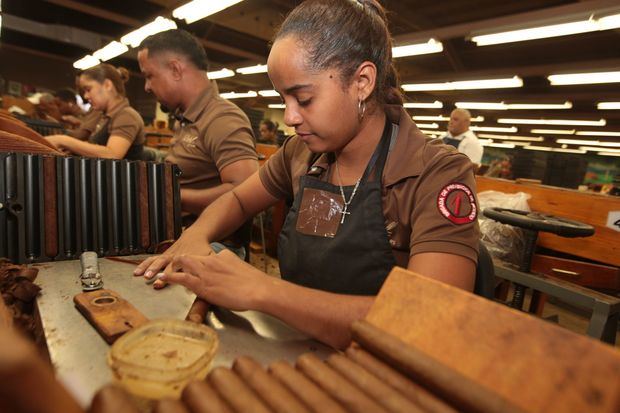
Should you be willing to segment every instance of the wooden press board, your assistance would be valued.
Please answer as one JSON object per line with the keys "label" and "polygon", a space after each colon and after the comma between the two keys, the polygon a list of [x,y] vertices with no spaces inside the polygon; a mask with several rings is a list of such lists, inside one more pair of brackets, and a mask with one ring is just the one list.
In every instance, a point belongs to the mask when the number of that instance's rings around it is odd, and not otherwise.
{"label": "wooden press board", "polygon": [[81,293],[74,297],[74,303],[79,310],[97,330],[107,343],[111,344],[123,334],[132,328],[140,326],[146,323],[148,319],[130,303],[121,297],[115,291],[104,289],[94,291]]}
{"label": "wooden press board", "polygon": [[395,268],[390,274],[366,318],[369,322],[433,357],[437,360],[500,394],[528,412],[620,412],[620,352],[615,348],[494,302],[400,268]]}

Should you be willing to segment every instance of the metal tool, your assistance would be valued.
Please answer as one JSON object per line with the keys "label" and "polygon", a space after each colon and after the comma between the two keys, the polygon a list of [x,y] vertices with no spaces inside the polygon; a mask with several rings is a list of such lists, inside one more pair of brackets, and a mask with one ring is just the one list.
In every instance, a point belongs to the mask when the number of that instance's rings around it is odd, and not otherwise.
{"label": "metal tool", "polygon": [[80,276],[83,291],[91,291],[103,288],[103,280],[99,270],[97,252],[87,251],[80,254],[80,260],[82,272]]}

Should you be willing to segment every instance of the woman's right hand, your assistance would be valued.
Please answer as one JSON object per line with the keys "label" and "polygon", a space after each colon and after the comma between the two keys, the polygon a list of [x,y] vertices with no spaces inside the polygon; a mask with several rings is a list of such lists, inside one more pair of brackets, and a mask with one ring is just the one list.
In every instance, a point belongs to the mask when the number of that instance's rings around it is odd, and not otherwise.
{"label": "woman's right hand", "polygon": [[[144,276],[147,280],[154,277],[160,272],[164,272],[167,276],[179,268],[174,268],[173,261],[176,257],[187,255],[201,255],[205,256],[213,253],[209,242],[203,234],[199,231],[194,231],[190,228],[183,233],[181,237],[162,254],[157,256],[150,257],[143,261],[134,271],[134,276]],[[157,280],[152,284],[155,289],[163,288],[167,284],[161,280]]]}

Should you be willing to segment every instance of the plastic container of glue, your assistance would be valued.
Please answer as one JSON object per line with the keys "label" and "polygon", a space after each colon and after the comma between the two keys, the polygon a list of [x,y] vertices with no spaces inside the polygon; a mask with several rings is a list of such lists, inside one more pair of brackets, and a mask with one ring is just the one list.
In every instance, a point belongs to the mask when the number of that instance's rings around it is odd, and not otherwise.
{"label": "plastic container of glue", "polygon": [[159,319],[151,321],[126,333],[113,344],[108,354],[107,361],[113,373],[114,379],[135,396],[148,399],[179,398],[184,387],[193,379],[205,379],[220,342],[215,331],[208,326],[180,320]]}

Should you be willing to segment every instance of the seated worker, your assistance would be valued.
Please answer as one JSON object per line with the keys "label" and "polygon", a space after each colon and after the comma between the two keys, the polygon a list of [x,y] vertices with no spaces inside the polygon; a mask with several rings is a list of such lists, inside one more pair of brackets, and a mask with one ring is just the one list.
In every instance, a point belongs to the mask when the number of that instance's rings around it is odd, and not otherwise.
{"label": "seated worker", "polygon": [[144,122],[138,112],[130,106],[125,94],[124,83],[130,78],[127,70],[123,68],[117,68],[107,63],[103,63],[83,71],[80,76],[80,88],[84,91],[84,95],[95,110],[100,110],[103,114],[97,126],[96,130],[92,133],[87,142],[67,135],[53,135],[45,137],[57,148],[62,151],[83,156],[103,158],[141,160],[145,138],[144,133]]}
{"label": "seated worker", "polygon": [[[193,215],[195,219],[205,208],[258,170],[257,157],[251,125],[246,115],[233,103],[220,97],[215,83],[207,78],[208,61],[205,50],[193,36],[184,30],[168,30],[146,38],[139,47],[138,59],[141,70],[145,77],[145,90],[154,94],[164,110],[174,113],[179,122],[175,129],[173,142],[165,161],[176,164],[182,172],[180,179],[182,211]],[[224,244],[235,249],[239,255],[245,254],[240,247],[249,242],[249,228],[239,232]]]}
{"label": "seated worker", "polygon": [[[479,241],[475,182],[468,157],[424,136],[404,109],[391,56],[392,45],[384,10],[375,0],[311,0],[300,4],[287,17],[276,36],[268,60],[268,75],[286,105],[284,121],[297,131],[257,173],[210,205],[195,223],[163,255],[147,258],[133,273],[149,278],[165,268],[161,281],[182,284],[210,303],[234,310],[256,310],[275,316],[293,327],[339,349],[350,343],[350,323],[365,316],[389,272],[396,264],[434,279],[471,291],[474,285]],[[293,202],[279,238],[278,255],[282,279],[271,277],[227,252],[211,253],[208,241],[229,233],[245,220],[283,198]]]}
{"label": "seated worker", "polygon": [[57,104],[56,100],[52,94],[48,93],[38,93],[27,99],[35,105],[35,112],[33,116],[35,119],[39,119],[48,122],[52,122],[59,123],[61,118],[61,114]]}
{"label": "seated worker", "polygon": [[65,89],[61,89],[55,92],[54,95],[56,105],[59,111],[60,118],[56,120],[71,129],[79,127],[81,123],[81,118],[84,114],[77,104],[76,92],[71,89],[67,88]]}
{"label": "seated worker", "polygon": [[271,120],[266,119],[261,121],[259,128],[260,136],[257,141],[260,143],[270,144],[277,145],[277,132],[278,124],[271,121]]}

